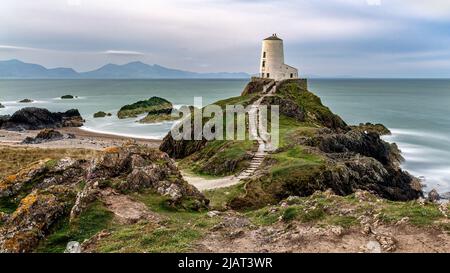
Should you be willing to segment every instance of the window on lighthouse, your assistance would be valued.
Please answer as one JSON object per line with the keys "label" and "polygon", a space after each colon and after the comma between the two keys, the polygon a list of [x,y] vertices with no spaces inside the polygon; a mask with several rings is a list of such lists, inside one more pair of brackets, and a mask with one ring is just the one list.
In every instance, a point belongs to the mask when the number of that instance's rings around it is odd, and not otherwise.
{"label": "window on lighthouse", "polygon": [[262,67],[265,67],[265,61],[262,62]]}
{"label": "window on lighthouse", "polygon": [[263,58],[266,58],[266,52],[263,52]]}

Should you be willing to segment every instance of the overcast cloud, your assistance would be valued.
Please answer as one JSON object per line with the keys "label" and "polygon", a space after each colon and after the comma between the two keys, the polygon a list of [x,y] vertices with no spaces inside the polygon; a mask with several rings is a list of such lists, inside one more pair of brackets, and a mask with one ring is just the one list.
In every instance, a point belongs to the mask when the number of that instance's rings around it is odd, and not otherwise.
{"label": "overcast cloud", "polygon": [[303,75],[313,76],[398,77],[450,77],[450,2],[445,0],[296,0],[280,1],[258,0],[36,0],[0,0],[0,60],[16,58],[24,61],[43,64],[48,67],[72,67],[79,71],[86,71],[111,62],[119,64],[139,60],[147,63],[200,72],[213,72],[224,71],[257,73],[261,40],[273,33],[277,33],[285,40],[286,62],[299,68]]}

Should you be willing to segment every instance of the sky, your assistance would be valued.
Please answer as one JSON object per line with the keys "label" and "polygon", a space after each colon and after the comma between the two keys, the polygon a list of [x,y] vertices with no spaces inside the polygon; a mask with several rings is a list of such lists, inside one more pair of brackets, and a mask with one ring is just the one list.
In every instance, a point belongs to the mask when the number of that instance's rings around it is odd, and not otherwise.
{"label": "sky", "polygon": [[450,0],[286,0],[282,1],[260,0],[37,0],[0,0],[0,60],[14,59],[41,64],[47,67],[71,67],[80,72],[95,69],[107,63],[122,64],[135,61],[198,72],[238,72],[257,73],[261,51],[261,40],[276,32],[284,41],[286,63],[300,69],[300,75],[312,77],[397,77],[450,78]]}

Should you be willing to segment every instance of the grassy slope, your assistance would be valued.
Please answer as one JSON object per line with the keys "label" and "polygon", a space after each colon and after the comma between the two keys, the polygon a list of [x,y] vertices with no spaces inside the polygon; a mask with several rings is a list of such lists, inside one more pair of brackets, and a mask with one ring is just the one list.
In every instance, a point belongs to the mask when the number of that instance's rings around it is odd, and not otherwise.
{"label": "grassy slope", "polygon": [[[246,158],[246,154],[257,150],[257,145],[255,141],[249,140],[247,134],[246,140],[238,141],[216,140],[208,142],[204,149],[184,159],[180,160],[179,165],[180,168],[201,176],[208,175],[206,176],[220,177],[238,173],[247,167],[249,162]],[[214,104],[219,106],[223,109],[225,109],[227,105],[241,105],[245,107],[258,97],[254,94],[249,95],[234,97],[216,102]],[[220,166],[226,162],[229,162],[232,166],[236,161],[236,166],[231,169],[225,166]],[[225,120],[223,130],[225,140],[226,138],[226,122]],[[204,119],[204,124],[208,119]]]}
{"label": "grassy slope", "polygon": [[[302,197],[287,201],[285,207],[279,207],[275,212],[271,213],[272,207],[265,207],[260,209],[247,212],[246,214],[256,225],[272,225],[280,219],[286,222],[295,220],[300,222],[314,224],[318,226],[335,225],[341,226],[347,228],[360,225],[358,218],[362,217],[370,211],[374,215],[384,224],[394,224],[406,217],[412,225],[423,228],[430,227],[444,228],[445,230],[450,231],[450,225],[447,219],[439,209],[439,204],[421,204],[417,201],[403,202],[394,202],[380,199],[373,195],[368,194],[366,200],[362,201],[353,194],[345,197],[339,196],[329,196],[323,193],[317,193],[308,197]],[[351,211],[351,213],[342,213],[343,210]],[[450,211],[447,206],[447,215]]]}
{"label": "grassy slope", "polygon": [[165,205],[166,198],[149,192],[145,192],[137,194],[132,194],[133,198],[146,204],[149,209],[161,215],[164,220],[160,225],[143,221],[132,225],[122,226],[114,226],[112,235],[104,239],[96,249],[100,252],[184,252],[189,250],[194,242],[202,237],[211,227],[217,223],[217,219],[208,217],[205,212],[199,212],[176,210]]}
{"label": "grassy slope", "polygon": [[112,227],[113,214],[106,209],[100,201],[96,201],[89,206],[80,216],[75,223],[70,224],[68,217],[66,217],[53,227],[50,235],[40,243],[35,252],[52,253],[60,253],[64,251],[68,241],[75,241],[82,242],[86,239],[88,239],[100,231]]}

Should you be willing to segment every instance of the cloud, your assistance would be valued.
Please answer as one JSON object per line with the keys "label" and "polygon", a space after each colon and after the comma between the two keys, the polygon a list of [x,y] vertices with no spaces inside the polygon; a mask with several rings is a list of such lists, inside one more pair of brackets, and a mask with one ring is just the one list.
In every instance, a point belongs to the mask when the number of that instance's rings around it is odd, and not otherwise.
{"label": "cloud", "polygon": [[145,54],[140,52],[135,51],[121,50],[108,50],[104,52],[103,53],[107,55],[125,56],[141,56]]}
{"label": "cloud", "polygon": [[0,43],[0,51],[30,51],[30,50],[34,51],[38,51],[40,49],[28,47],[17,46],[11,45],[1,45]]}
{"label": "cloud", "polygon": [[[92,0],[88,1],[74,0],[59,1],[55,0],[25,1],[3,0],[0,12],[0,44],[22,46],[0,46],[0,58],[26,58],[46,65],[73,66],[75,62],[78,69],[84,70],[106,62],[125,62],[133,59],[184,69],[198,68],[199,72],[220,71],[245,71],[253,73],[257,70],[261,39],[276,32],[285,40],[287,62],[311,74],[330,73],[330,68],[336,69],[341,74],[360,74],[364,70],[359,67],[367,60],[366,66],[375,67],[377,71],[394,67],[393,62],[400,62],[406,56],[418,54],[421,60],[409,59],[410,65],[417,65],[416,73],[427,58],[435,58],[433,52],[450,51],[444,47],[450,40],[450,2],[435,0],[424,1],[414,0],[301,0],[274,1],[268,0],[151,0]],[[370,56],[385,56],[382,61]]]}

